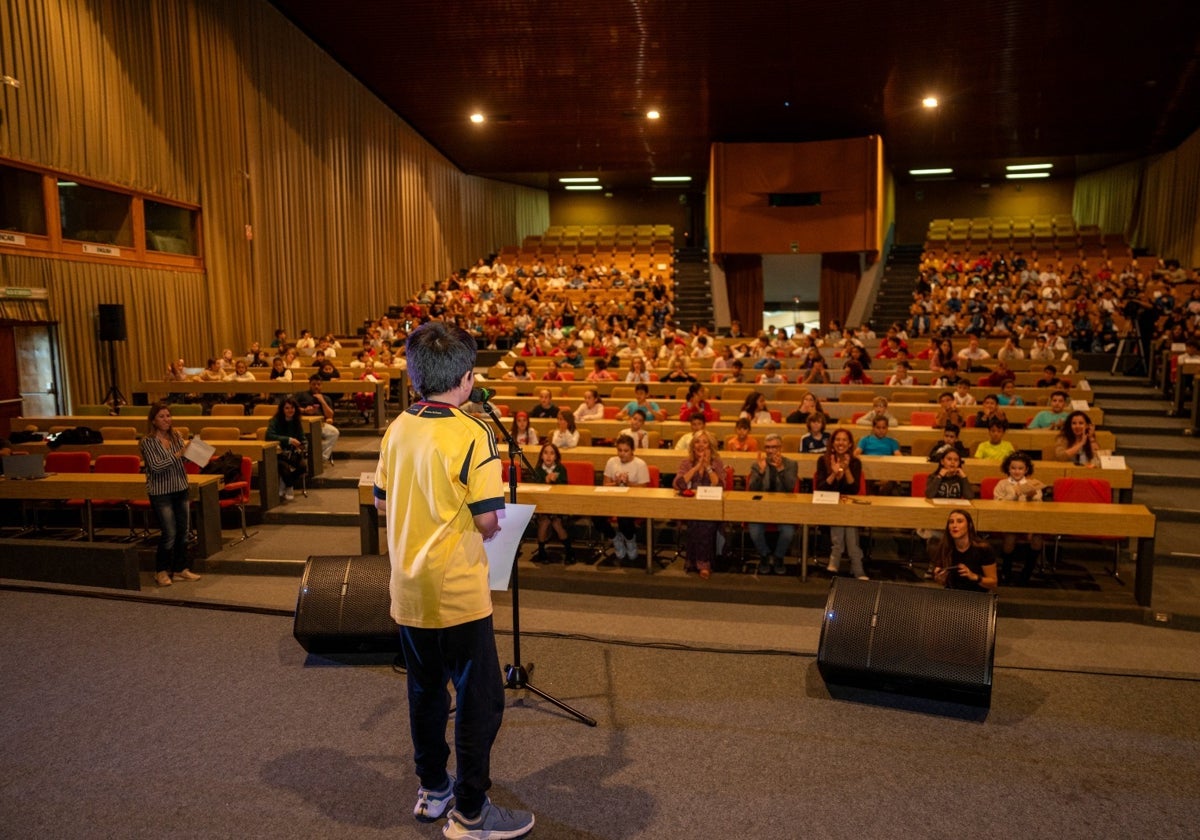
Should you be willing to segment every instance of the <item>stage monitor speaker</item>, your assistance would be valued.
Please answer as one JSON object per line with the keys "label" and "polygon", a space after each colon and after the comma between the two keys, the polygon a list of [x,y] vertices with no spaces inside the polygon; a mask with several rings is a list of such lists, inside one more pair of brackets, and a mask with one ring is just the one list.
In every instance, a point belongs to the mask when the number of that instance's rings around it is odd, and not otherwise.
{"label": "stage monitor speaker", "polygon": [[817,665],[827,684],[853,686],[982,706],[990,705],[995,641],[996,597],[991,594],[904,584],[836,578],[831,586],[823,618]]}
{"label": "stage monitor speaker", "polygon": [[125,314],[125,306],[121,304],[99,304],[98,309],[100,341],[125,341],[127,337]]}
{"label": "stage monitor speaker", "polygon": [[294,636],[307,652],[322,653],[400,652],[399,628],[390,615],[390,562],[387,555],[355,555],[351,556],[309,556],[300,585],[294,623]]}

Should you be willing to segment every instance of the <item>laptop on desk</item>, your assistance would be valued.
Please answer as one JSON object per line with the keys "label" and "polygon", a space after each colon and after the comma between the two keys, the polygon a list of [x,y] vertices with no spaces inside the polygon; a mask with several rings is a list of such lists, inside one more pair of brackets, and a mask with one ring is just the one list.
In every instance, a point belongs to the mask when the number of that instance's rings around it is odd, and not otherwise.
{"label": "laptop on desk", "polygon": [[24,455],[7,455],[2,460],[2,469],[4,477],[8,479],[40,479],[50,475],[44,471],[43,456],[39,454],[26,454]]}

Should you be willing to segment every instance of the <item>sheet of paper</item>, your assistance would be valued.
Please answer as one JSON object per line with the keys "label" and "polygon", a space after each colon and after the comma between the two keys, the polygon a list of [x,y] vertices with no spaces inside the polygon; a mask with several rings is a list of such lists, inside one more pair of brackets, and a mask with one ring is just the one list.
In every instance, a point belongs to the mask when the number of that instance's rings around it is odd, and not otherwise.
{"label": "sheet of paper", "polygon": [[624,493],[628,492],[628,486],[623,486],[613,485],[611,486],[598,486],[594,488],[596,493]]}
{"label": "sheet of paper", "polygon": [[502,511],[498,511],[501,530],[496,536],[483,543],[489,564],[489,585],[492,590],[503,591],[508,589],[513,567],[522,537],[536,509],[536,505],[516,504],[508,503]]}
{"label": "sheet of paper", "polygon": [[812,502],[815,504],[838,504],[840,500],[840,494],[832,491],[814,491]]}
{"label": "sheet of paper", "polygon": [[185,447],[183,453],[184,457],[201,467],[206,466],[209,462],[215,453],[215,447],[205,442],[198,435],[191,438],[190,442]]}
{"label": "sheet of paper", "polygon": [[519,493],[536,493],[549,492],[551,488],[551,485],[545,484],[521,484],[519,487]]}
{"label": "sheet of paper", "polygon": [[957,507],[970,507],[972,503],[968,500],[960,498],[956,499],[946,498],[934,498],[927,500],[935,505],[939,505]]}

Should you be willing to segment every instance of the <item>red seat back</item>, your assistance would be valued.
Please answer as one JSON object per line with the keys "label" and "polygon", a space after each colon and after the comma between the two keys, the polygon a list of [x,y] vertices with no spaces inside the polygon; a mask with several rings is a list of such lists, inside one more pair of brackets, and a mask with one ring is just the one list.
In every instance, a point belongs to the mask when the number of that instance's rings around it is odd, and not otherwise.
{"label": "red seat back", "polygon": [[913,475],[911,487],[910,496],[916,498],[924,498],[928,482],[928,473],[919,473]]}
{"label": "red seat back", "polygon": [[995,498],[995,489],[1003,477],[993,477],[984,478],[981,483],[981,490],[980,495],[981,499],[990,500]]}
{"label": "red seat back", "polygon": [[66,473],[91,473],[91,454],[86,451],[75,451],[73,452],[51,452],[46,454],[44,461],[44,468],[45,472]]}
{"label": "red seat back", "polygon": [[594,484],[595,470],[591,463],[580,461],[571,461],[563,460],[562,465],[566,472],[567,479],[567,483],[573,485],[589,486]]}
{"label": "red seat back", "polygon": [[1112,494],[1110,482],[1102,479],[1088,478],[1059,478],[1054,481],[1053,488],[1053,498],[1057,502],[1091,503],[1112,504]]}
{"label": "red seat back", "polygon": [[140,470],[140,460],[138,455],[101,455],[96,457],[94,464],[94,472],[98,474],[137,474]]}

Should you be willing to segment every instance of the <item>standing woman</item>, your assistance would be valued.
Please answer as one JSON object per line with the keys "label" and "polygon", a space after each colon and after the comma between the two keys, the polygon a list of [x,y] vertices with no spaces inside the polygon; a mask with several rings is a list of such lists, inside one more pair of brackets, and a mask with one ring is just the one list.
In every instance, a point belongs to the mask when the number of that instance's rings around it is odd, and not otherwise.
{"label": "standing woman", "polygon": [[965,510],[955,509],[949,513],[943,537],[934,550],[932,556],[935,580],[947,588],[983,592],[991,592],[995,590],[998,581],[995,555],[990,545],[977,534],[972,518]]}
{"label": "standing woman", "polygon": [[[838,492],[843,495],[853,495],[859,493],[863,470],[861,461],[854,455],[854,440],[849,431],[840,427],[833,432],[826,452],[818,460],[814,490]],[[854,526],[832,526],[830,530],[832,548],[827,570],[836,575],[839,571],[843,551],[850,556],[852,575],[861,580],[868,580],[863,565],[863,554],[859,542],[858,528]]]}
{"label": "standing woman", "polygon": [[281,450],[278,460],[278,469],[280,480],[279,496],[289,501],[294,498],[294,484],[308,470],[304,454],[304,433],[300,418],[300,410],[296,399],[289,395],[280,404],[268,423],[265,440],[278,442]]}
{"label": "standing woman", "polygon": [[[724,486],[725,468],[717,452],[716,438],[709,432],[703,430],[696,433],[690,442],[688,457],[681,462],[674,479],[674,489],[681,492],[707,486]],[[685,571],[698,571],[701,579],[708,580],[711,575],[712,565],[716,552],[716,543],[720,522],[690,519],[686,524],[686,558]]]}
{"label": "standing woman", "polygon": [[151,504],[159,518],[162,532],[156,555],[156,581],[159,586],[170,586],[174,580],[189,581],[199,580],[200,576],[190,571],[187,558],[187,541],[189,526],[188,482],[184,464],[184,443],[180,435],[173,428],[169,404],[160,401],[153,404],[149,410],[147,435],[140,440],[140,448],[147,479],[147,493]]}

